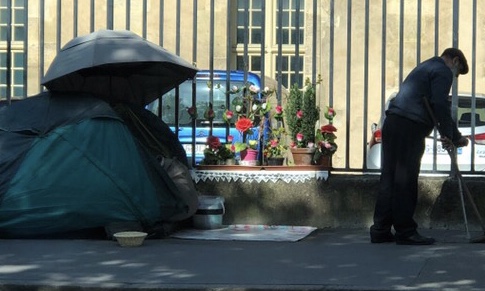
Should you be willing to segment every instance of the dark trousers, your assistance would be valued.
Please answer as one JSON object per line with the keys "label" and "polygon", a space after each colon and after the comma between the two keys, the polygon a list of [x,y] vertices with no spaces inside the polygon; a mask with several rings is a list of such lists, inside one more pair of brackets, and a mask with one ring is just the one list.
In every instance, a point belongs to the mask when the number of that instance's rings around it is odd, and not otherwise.
{"label": "dark trousers", "polygon": [[418,180],[421,160],[425,147],[425,137],[430,133],[431,129],[427,126],[397,115],[387,116],[382,129],[382,162],[379,191],[375,207],[374,218],[374,224],[371,228],[371,234],[376,236],[385,235],[394,227],[397,237],[407,237],[413,235],[416,231],[417,225],[413,218],[417,202]]}

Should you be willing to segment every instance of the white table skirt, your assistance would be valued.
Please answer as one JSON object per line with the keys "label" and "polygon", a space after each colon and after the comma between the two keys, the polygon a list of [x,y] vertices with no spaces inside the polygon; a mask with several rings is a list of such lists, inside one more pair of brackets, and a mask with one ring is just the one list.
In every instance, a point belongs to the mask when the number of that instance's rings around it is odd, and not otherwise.
{"label": "white table skirt", "polygon": [[327,180],[328,176],[328,170],[308,170],[288,171],[264,170],[256,171],[252,170],[248,171],[242,170],[233,171],[221,170],[199,170],[195,169],[191,171],[192,178],[197,184],[200,181],[223,181],[228,182],[232,181],[253,182],[272,182],[283,181],[287,183],[296,182],[296,183],[308,181],[312,179],[321,180]]}

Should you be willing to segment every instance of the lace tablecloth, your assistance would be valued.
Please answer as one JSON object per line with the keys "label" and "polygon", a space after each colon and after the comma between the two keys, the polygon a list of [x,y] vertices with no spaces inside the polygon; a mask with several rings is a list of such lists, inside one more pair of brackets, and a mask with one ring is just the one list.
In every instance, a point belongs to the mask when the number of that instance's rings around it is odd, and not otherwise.
{"label": "lace tablecloth", "polygon": [[253,170],[233,170],[229,171],[225,170],[205,170],[193,169],[191,173],[193,180],[197,183],[200,181],[224,181],[228,182],[232,181],[253,182],[272,182],[283,181],[287,183],[296,182],[304,182],[312,179],[321,180],[327,180],[328,176],[328,170],[296,170],[292,171],[290,170],[284,171],[270,170],[261,170],[257,171]]}

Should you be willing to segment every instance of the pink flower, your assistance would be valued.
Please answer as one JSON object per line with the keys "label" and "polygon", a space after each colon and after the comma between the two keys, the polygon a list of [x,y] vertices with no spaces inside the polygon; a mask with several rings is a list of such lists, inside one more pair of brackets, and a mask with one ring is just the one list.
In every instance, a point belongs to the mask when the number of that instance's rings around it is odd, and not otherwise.
{"label": "pink flower", "polygon": [[277,105],[275,109],[276,113],[278,114],[282,114],[283,110],[282,106],[281,105]]}
{"label": "pink flower", "polygon": [[335,112],[333,108],[328,108],[328,114],[331,118],[332,117],[335,115]]}
{"label": "pink flower", "polygon": [[225,113],[225,115],[228,120],[232,119],[233,115],[234,115],[233,111],[229,110],[228,109]]}
{"label": "pink flower", "polygon": [[274,139],[270,141],[270,145],[272,148],[276,148],[278,145],[278,140],[276,139]]}
{"label": "pink flower", "polygon": [[234,139],[235,138],[231,135],[228,135],[227,137],[227,141],[228,143],[232,143]]}
{"label": "pink flower", "polygon": [[300,119],[303,117],[303,113],[300,109],[296,114],[297,118]]}
{"label": "pink flower", "polygon": [[291,141],[290,146],[292,148],[294,148],[298,145],[293,141]]}
{"label": "pink flower", "polygon": [[304,137],[302,133],[297,133],[296,136],[297,141],[301,142],[301,140],[302,142]]}

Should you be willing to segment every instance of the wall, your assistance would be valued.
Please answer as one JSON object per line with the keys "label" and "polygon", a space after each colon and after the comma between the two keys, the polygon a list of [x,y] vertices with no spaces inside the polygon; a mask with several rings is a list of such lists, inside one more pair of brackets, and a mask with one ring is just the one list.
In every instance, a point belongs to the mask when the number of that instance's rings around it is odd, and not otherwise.
{"label": "wall", "polygon": [[[275,183],[223,182],[198,182],[197,187],[202,194],[209,195],[218,195],[225,198],[226,213],[224,218],[223,224],[263,224],[308,225],[323,228],[331,227],[354,228],[368,228],[372,223],[373,210],[379,183],[379,175],[351,175],[331,174],[327,181],[314,181],[303,183],[293,183],[279,182]],[[415,215],[415,219],[420,227],[427,228],[450,229],[465,229],[457,180],[444,177],[421,177],[419,183],[419,200]],[[481,213],[485,217],[485,181],[480,178],[466,178],[467,184]],[[471,229],[481,229],[474,213],[467,203],[468,218]]]}

